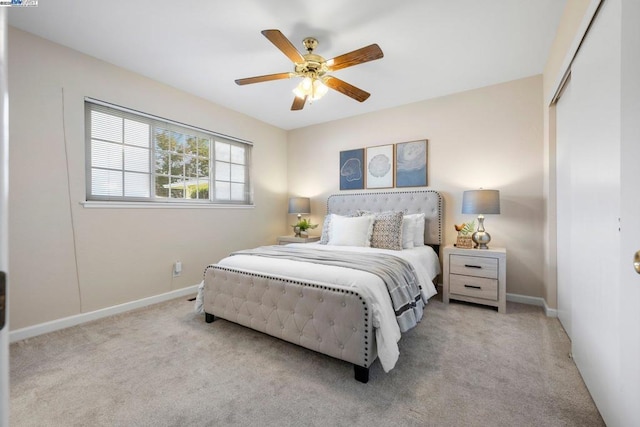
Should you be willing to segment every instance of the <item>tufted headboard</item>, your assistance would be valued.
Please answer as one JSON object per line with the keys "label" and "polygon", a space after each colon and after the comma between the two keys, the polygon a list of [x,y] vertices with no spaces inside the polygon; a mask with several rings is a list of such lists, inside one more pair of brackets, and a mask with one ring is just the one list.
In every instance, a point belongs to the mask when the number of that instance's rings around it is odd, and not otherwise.
{"label": "tufted headboard", "polygon": [[340,215],[349,215],[354,213],[359,209],[375,212],[392,211],[401,211],[406,214],[425,213],[425,243],[432,246],[438,251],[438,247],[442,242],[442,197],[438,192],[430,190],[417,190],[413,191],[375,192],[333,194],[327,199],[327,213],[332,213]]}

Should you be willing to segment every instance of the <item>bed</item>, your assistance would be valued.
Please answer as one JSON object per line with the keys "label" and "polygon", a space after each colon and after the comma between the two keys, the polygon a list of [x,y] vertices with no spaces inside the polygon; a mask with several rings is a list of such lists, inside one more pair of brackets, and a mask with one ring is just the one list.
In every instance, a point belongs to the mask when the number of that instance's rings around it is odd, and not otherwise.
{"label": "bed", "polygon": [[[369,368],[377,358],[387,372],[394,367],[399,355],[397,343],[402,333],[420,321],[424,305],[436,292],[433,281],[440,272],[438,257],[442,236],[442,198],[438,192],[427,190],[411,191],[347,193],[332,195],[327,199],[327,215],[323,229],[322,243],[264,247],[234,253],[215,264],[207,266],[199,297],[207,324],[222,318],[318,352],[353,364],[356,380],[366,383],[369,378]],[[405,237],[401,251],[357,244],[352,247],[349,236],[345,242],[339,231],[341,226],[351,231],[375,223],[379,232],[384,214],[397,218],[399,211]],[[407,230],[411,218],[417,218],[415,224],[424,224],[424,234],[415,235],[420,228]],[[406,286],[399,291],[389,283],[404,281]],[[416,246],[412,248],[405,238],[414,234]],[[324,234],[333,229],[333,237]]]}

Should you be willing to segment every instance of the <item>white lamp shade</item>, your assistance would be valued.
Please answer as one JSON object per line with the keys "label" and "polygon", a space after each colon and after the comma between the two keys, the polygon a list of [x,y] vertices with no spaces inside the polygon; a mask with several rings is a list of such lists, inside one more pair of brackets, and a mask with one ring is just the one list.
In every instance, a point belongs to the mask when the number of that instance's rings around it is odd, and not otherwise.
{"label": "white lamp shade", "polygon": [[310,198],[302,197],[294,197],[289,199],[289,208],[288,213],[293,214],[310,214]]}
{"label": "white lamp shade", "polygon": [[463,195],[462,210],[462,214],[500,214],[500,199],[498,190],[489,190],[482,189],[478,190],[474,190],[464,191]]}

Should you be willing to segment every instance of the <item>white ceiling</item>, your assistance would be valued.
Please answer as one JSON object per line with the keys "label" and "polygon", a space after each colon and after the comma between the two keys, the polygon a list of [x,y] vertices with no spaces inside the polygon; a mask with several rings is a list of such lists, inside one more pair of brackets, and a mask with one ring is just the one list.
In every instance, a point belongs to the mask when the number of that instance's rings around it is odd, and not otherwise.
{"label": "white ceiling", "polygon": [[[10,8],[8,24],[196,95],[287,130],[352,116],[542,73],[566,0],[297,0],[193,0],[187,1],[165,0],[41,0],[36,8]],[[335,76],[371,93],[367,101],[360,103],[334,91],[300,111],[290,111],[296,81],[284,80],[237,86],[234,79],[259,75],[293,71],[292,62],[259,32],[265,29],[278,29],[303,53],[302,39],[312,35],[320,41],[316,53],[328,59],[376,42],[384,52],[384,58],[335,72]]]}

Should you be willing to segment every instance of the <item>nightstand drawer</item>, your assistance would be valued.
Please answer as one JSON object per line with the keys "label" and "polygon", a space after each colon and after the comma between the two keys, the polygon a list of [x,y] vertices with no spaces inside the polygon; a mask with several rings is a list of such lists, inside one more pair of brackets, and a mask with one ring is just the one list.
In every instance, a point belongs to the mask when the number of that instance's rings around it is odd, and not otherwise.
{"label": "nightstand drawer", "polygon": [[489,278],[494,279],[498,279],[498,259],[496,258],[451,254],[449,259],[450,265],[450,272],[454,274],[460,274],[464,275]]}
{"label": "nightstand drawer", "polygon": [[451,274],[449,278],[450,293],[497,301],[498,299],[498,280],[485,278]]}

